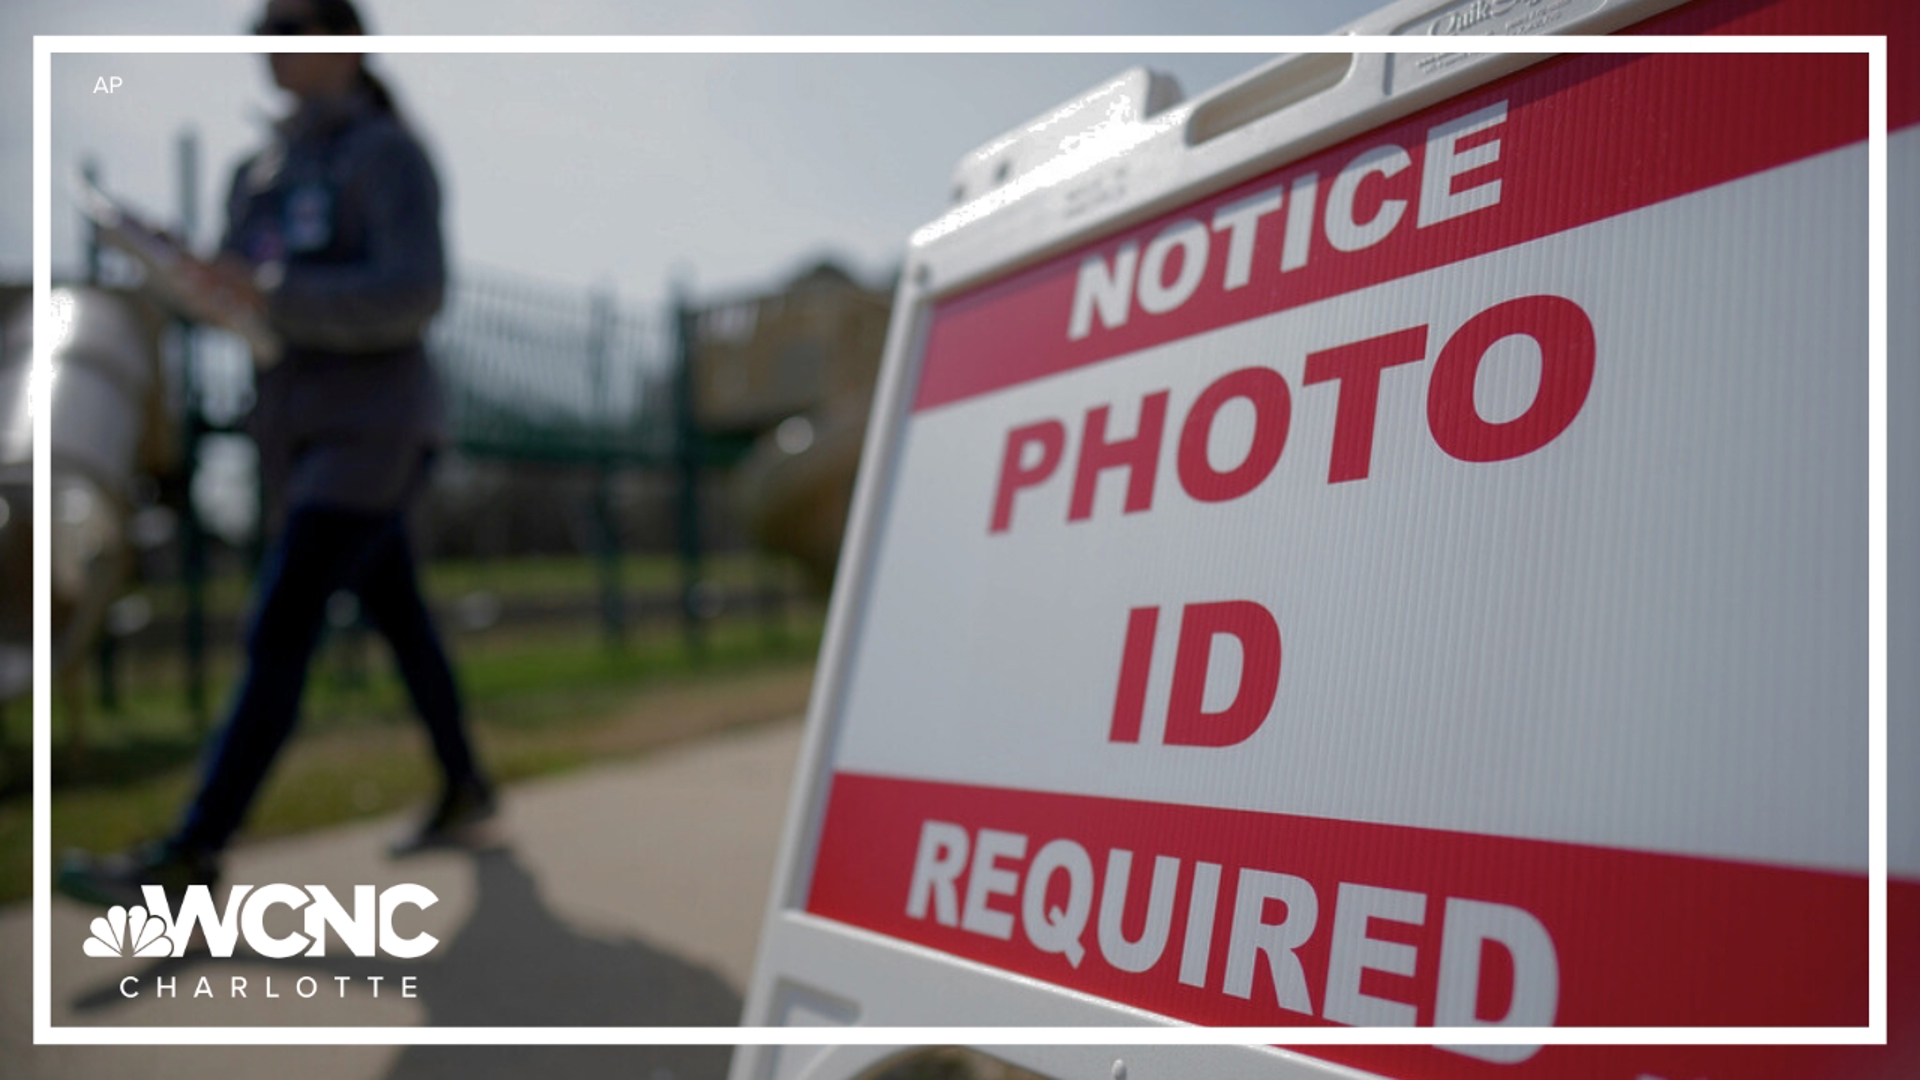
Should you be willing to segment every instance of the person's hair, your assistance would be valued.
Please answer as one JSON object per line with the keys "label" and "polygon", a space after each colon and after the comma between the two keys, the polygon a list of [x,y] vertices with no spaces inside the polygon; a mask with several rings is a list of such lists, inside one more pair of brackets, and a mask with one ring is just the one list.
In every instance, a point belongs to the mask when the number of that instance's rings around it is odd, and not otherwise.
{"label": "person's hair", "polygon": [[367,67],[363,58],[359,71],[360,81],[376,108],[384,112],[397,115],[398,111],[392,93],[385,83]]}
{"label": "person's hair", "polygon": [[[310,10],[312,24],[329,35],[360,36],[368,33],[358,10],[350,0],[306,0]],[[358,72],[361,85],[377,108],[388,113],[398,113],[393,94],[386,84],[368,68],[363,54]]]}

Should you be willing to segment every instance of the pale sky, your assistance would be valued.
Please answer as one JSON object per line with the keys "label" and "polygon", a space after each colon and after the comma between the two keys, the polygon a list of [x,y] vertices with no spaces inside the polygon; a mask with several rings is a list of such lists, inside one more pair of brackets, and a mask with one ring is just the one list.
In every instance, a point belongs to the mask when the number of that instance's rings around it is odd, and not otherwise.
{"label": "pale sky", "polygon": [[[446,189],[448,236],[457,264],[503,268],[571,285],[608,283],[625,299],[657,301],[679,274],[701,295],[767,286],[813,256],[836,252],[869,277],[897,263],[909,232],[941,211],[953,167],[966,151],[1133,65],[1143,64],[1175,75],[1189,97],[1260,65],[1266,56],[1220,55],[649,57],[383,56],[376,59],[436,157]],[[1001,11],[975,4],[899,5],[870,0],[834,0],[806,5],[750,0],[695,6],[588,0],[367,0],[362,7],[374,29],[391,33],[1319,33],[1344,24],[1377,6],[1367,0],[1198,0],[1181,4],[1060,0]],[[73,57],[55,65],[55,173],[63,177],[84,154],[98,158],[108,187],[171,222],[179,202],[174,145],[181,130],[194,128],[201,144],[200,241],[212,242],[228,172],[282,106],[256,56]],[[0,9],[0,45],[21,62],[1,65],[0,182],[13,196],[0,205],[0,276],[23,277],[30,262],[30,36],[34,33],[218,33],[245,27],[257,6],[240,0],[69,0],[60,4],[31,0]],[[54,213],[56,268],[78,266],[78,229],[63,197]],[[122,77],[114,95],[89,92],[102,74]]]}

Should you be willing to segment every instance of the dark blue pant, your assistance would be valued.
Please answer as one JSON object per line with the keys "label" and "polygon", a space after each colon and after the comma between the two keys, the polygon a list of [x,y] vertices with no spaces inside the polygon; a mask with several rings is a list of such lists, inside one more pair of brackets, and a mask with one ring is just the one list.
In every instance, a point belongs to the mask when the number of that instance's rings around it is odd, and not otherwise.
{"label": "dark blue pant", "polygon": [[246,670],[225,726],[209,758],[201,788],[173,842],[182,849],[210,853],[222,850],[240,825],[271,764],[296,723],[309,665],[323,631],[327,602],[336,591],[346,588],[358,596],[362,613],[388,640],[415,708],[428,730],[434,752],[450,785],[474,779],[478,774],[463,726],[461,701],[449,664],[422,599],[401,514],[357,512],[310,507],[292,511],[262,570],[246,644]]}

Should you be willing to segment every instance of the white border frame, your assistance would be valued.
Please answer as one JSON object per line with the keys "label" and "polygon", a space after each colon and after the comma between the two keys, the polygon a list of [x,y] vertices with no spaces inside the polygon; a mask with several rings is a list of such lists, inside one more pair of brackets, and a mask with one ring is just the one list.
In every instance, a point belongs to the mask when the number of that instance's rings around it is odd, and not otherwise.
{"label": "white border frame", "polygon": [[1515,54],[1854,54],[1868,59],[1869,375],[1869,1021],[1863,1028],[1692,1027],[1408,1028],[1135,1026],[1105,1027],[82,1027],[51,1024],[51,634],[50,539],[51,424],[46,402],[54,322],[48,301],[51,285],[51,68],[54,54],[256,54],[270,52],[355,52],[389,54],[688,54],[1241,53],[1328,52],[1415,54],[1434,52],[1433,38],[1380,36],[1004,37],[853,36],[515,37],[448,36],[304,37],[62,35],[33,38],[34,355],[29,383],[34,429],[33,886],[33,1028],[35,1044],[102,1045],[897,1045],[924,1044],[1099,1046],[1379,1045],[1884,1045],[1887,1040],[1887,417],[1888,313],[1887,40],[1885,36],[1655,36],[1451,37],[1445,51]]}

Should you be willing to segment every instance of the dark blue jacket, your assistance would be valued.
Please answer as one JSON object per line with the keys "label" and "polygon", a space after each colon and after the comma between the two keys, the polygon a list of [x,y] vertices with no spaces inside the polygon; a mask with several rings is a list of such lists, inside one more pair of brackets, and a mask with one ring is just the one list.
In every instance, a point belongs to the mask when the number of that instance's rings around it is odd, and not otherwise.
{"label": "dark blue jacket", "polygon": [[228,224],[222,247],[254,264],[267,301],[268,320],[287,346],[281,362],[257,376],[255,409],[248,428],[259,446],[262,472],[273,517],[305,504],[368,511],[399,510],[417,486],[429,454],[444,438],[443,405],[422,337],[442,302],[446,277],[437,176],[419,143],[398,118],[362,95],[341,104],[311,105],[278,126],[275,142],[236,169],[227,202]]}

